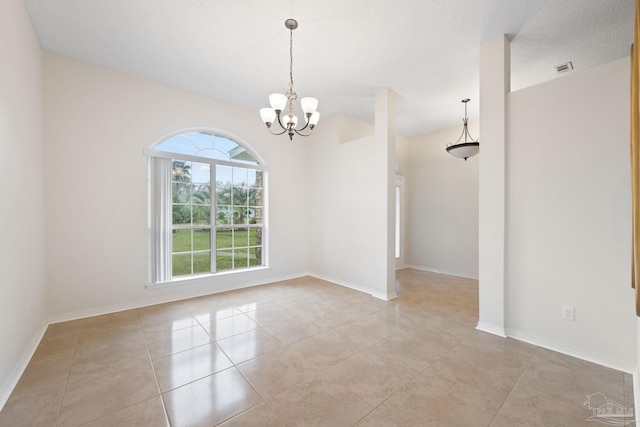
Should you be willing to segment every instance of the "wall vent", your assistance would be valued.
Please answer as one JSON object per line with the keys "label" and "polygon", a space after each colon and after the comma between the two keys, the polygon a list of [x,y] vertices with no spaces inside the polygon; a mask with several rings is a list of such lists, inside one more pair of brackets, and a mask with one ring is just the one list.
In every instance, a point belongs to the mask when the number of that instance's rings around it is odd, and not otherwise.
{"label": "wall vent", "polygon": [[569,72],[570,71],[574,68],[572,63],[571,61],[554,67],[556,69],[556,73],[560,74],[561,73]]}

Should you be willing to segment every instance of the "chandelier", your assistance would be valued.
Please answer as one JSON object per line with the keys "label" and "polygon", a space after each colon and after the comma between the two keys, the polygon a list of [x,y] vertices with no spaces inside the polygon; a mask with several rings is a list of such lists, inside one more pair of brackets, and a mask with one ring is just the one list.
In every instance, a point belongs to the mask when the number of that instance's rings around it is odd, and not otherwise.
{"label": "chandelier", "polygon": [[[455,144],[449,144],[446,149],[447,152],[455,157],[464,159],[465,161],[469,158],[479,153],[479,141],[474,139],[469,133],[467,125],[468,124],[467,109],[467,104],[471,99],[464,99],[461,101],[465,106],[465,114],[463,120],[463,130],[461,135],[458,139]],[[464,140],[462,143],[461,141],[464,136]]]}
{"label": "chandelier", "polygon": [[[271,94],[269,97],[271,108],[261,108],[260,114],[270,133],[277,135],[288,134],[291,141],[295,134],[302,136],[309,136],[312,132],[319,119],[320,113],[316,111],[318,103],[317,98],[305,97],[300,100],[301,107],[304,114],[304,126],[297,128],[298,118],[293,111],[295,103],[298,97],[294,89],[293,74],[293,30],[298,27],[298,22],[294,19],[287,19],[284,24],[290,31],[290,57],[289,88],[284,94],[278,93]],[[282,128],[274,131],[271,126],[275,122]]]}

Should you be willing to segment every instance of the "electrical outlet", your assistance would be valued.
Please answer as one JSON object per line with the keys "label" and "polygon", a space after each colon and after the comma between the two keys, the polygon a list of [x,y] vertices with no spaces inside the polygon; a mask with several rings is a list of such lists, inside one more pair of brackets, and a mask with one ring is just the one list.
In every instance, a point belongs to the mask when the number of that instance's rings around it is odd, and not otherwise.
{"label": "electrical outlet", "polygon": [[563,305],[562,310],[562,319],[570,320],[574,321],[574,307],[569,305]]}

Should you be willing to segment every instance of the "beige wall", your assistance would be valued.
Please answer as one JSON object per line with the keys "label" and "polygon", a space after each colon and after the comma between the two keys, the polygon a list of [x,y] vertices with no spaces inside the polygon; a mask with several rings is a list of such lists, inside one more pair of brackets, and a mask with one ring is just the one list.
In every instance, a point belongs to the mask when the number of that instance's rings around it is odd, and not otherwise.
{"label": "beige wall", "polygon": [[[506,323],[509,335],[632,372],[636,364],[636,323],[630,277],[631,244],[630,223],[629,106],[629,57],[516,92],[510,94],[508,107],[509,127],[507,148],[506,307]],[[575,307],[575,321],[561,320],[563,303]]]}
{"label": "beige wall", "polygon": [[2,205],[0,212],[0,269],[2,276],[0,287],[0,389],[0,407],[1,409],[31,356],[46,326],[44,279],[44,217],[42,119],[43,110],[42,95],[42,53],[22,1],[18,0],[8,0],[3,3],[0,15],[0,97],[0,169],[4,173],[0,183],[0,198]]}
{"label": "beige wall", "polygon": [[[454,157],[446,152],[446,144],[457,141],[462,130],[462,123],[460,126],[410,138],[405,163],[407,211],[406,216],[406,240],[407,254],[405,262],[410,267],[448,274],[474,278],[478,278],[478,167],[480,154],[465,161]],[[473,137],[478,138],[478,122],[474,121],[469,124],[469,131]]]}
{"label": "beige wall", "polygon": [[[50,319],[60,320],[267,282],[304,274],[308,271],[307,166],[307,141],[301,138],[291,142],[286,136],[276,137],[268,133],[257,112],[58,55],[45,54],[45,129],[47,229],[47,299]],[[269,174],[269,207],[268,232],[270,268],[239,275],[226,275],[163,289],[146,290],[149,274],[147,159],[142,151],[169,133],[194,127],[221,129],[249,144],[264,158]]]}

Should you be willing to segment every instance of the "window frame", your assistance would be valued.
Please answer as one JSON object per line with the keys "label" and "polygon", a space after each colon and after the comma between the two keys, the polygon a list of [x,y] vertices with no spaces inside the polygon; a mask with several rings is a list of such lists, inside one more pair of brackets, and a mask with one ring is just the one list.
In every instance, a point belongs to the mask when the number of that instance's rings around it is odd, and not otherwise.
{"label": "window frame", "polygon": [[[153,143],[150,147],[143,150],[143,154],[148,157],[149,201],[148,212],[150,243],[149,283],[146,288],[171,286],[187,281],[191,282],[216,276],[245,273],[268,268],[268,215],[267,204],[268,172],[263,159],[251,146],[240,139],[226,132],[205,128],[190,128],[171,133]],[[261,224],[222,224],[216,224],[216,169],[217,165],[260,171],[262,172],[262,219]],[[210,165],[210,204],[210,224],[204,227],[193,224],[186,226],[173,224],[171,213],[173,202],[171,171],[172,163],[176,160]],[[219,270],[217,265],[216,242],[216,232],[220,229],[262,229],[261,252],[261,265]],[[255,159],[256,164],[242,161],[232,161],[164,151],[156,151],[154,147],[171,138],[195,132],[226,138],[239,145]],[[174,228],[183,229],[208,228],[210,232],[210,263],[212,271],[173,276],[172,269],[173,244],[171,234]],[[192,245],[190,254],[197,252]],[[246,245],[247,251],[252,247]],[[169,170],[160,171],[163,167]],[[153,158],[164,159],[159,161]]]}

